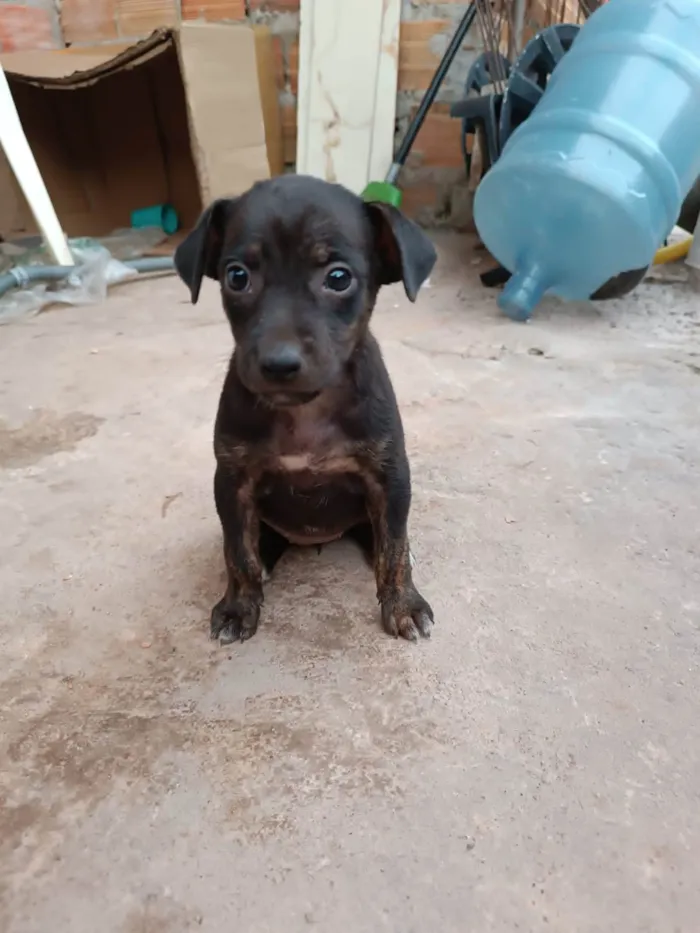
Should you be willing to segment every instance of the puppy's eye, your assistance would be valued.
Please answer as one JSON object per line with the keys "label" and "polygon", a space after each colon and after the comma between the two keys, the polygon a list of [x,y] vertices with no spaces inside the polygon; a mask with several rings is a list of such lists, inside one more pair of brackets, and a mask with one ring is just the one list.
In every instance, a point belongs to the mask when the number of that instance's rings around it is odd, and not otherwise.
{"label": "puppy's eye", "polygon": [[227,286],[234,292],[243,292],[248,290],[250,286],[250,275],[247,269],[241,263],[231,263],[226,269],[225,273]]}
{"label": "puppy's eye", "polygon": [[353,282],[353,274],[346,266],[335,266],[327,272],[324,282],[324,288],[339,294],[348,291]]}

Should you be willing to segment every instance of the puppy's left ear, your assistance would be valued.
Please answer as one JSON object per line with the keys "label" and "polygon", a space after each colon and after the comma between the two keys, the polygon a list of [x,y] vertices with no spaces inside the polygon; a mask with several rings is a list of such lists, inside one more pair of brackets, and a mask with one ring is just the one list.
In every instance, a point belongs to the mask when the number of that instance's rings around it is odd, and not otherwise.
{"label": "puppy's left ear", "polygon": [[236,199],[218,199],[204,211],[196,226],[176,249],[174,255],[175,270],[190,290],[192,304],[196,304],[198,299],[203,276],[218,280],[218,266],[221,254],[226,224],[236,204]]}
{"label": "puppy's left ear", "polygon": [[393,206],[378,202],[370,202],[366,206],[374,231],[374,247],[379,267],[380,285],[384,285],[402,281],[408,298],[413,302],[416,298],[420,288],[432,271],[437,258],[436,250],[430,240],[417,224],[407,218]]}

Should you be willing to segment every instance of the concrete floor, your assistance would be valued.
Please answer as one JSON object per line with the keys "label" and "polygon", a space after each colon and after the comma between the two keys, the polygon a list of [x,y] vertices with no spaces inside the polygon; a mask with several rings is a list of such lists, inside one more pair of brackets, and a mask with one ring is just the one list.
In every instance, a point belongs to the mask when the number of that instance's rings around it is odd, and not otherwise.
{"label": "concrete floor", "polygon": [[417,646],[391,641],[380,631],[371,577],[350,545],[288,555],[269,586],[260,633],[245,646],[222,650],[207,639],[209,609],[222,591],[223,565],[211,491],[211,425],[230,342],[213,284],[195,308],[175,278],[126,285],[99,308],[59,309],[0,329],[0,657],[0,888],[2,933],[182,933],[186,931],[397,933],[551,930],[576,933],[696,931],[700,909],[700,732],[697,689],[700,616],[700,430],[700,298],[653,283],[628,300],[598,308],[546,305],[528,327],[507,322],[476,282],[467,242],[448,238],[431,284],[412,307],[397,288],[384,293],[375,320],[402,405],[414,475],[413,539],[419,584],[437,612],[434,638]]}

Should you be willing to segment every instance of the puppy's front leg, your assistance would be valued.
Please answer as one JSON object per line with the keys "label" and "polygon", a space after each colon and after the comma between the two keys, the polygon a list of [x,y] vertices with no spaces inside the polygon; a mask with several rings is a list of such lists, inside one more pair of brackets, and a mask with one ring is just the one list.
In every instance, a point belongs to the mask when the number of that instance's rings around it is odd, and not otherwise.
{"label": "puppy's front leg", "polygon": [[225,559],[228,581],[225,596],[214,606],[211,617],[211,636],[225,644],[237,641],[245,641],[256,633],[263,599],[262,580],[262,568],[259,553],[259,522],[254,499],[254,483],[252,478],[238,471],[219,464],[215,473],[214,488],[216,506],[223,530]]}
{"label": "puppy's front leg", "polygon": [[429,638],[433,624],[433,612],[431,607],[418,591],[412,581],[411,558],[407,530],[407,524],[411,498],[410,475],[407,459],[404,454],[383,464],[381,471],[372,475],[368,481],[368,507],[374,534],[374,559],[378,598],[381,607],[382,623],[387,633],[395,637],[399,636],[416,642],[419,635]]}

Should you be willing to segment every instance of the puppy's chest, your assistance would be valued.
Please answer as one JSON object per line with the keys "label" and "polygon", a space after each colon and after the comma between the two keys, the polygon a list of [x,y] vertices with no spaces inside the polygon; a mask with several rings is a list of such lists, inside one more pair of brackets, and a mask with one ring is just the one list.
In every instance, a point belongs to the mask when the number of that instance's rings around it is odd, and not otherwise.
{"label": "puppy's chest", "polygon": [[344,434],[336,422],[318,413],[310,406],[308,411],[303,409],[285,414],[275,426],[266,458],[266,470],[273,473],[324,475],[328,476],[358,472],[359,468],[355,455],[355,447]]}
{"label": "puppy's chest", "polygon": [[284,414],[276,425],[265,454],[262,475],[258,488],[258,504],[262,518],[285,537],[298,544],[317,544],[335,540],[352,527],[366,520],[366,493],[359,464],[354,454],[354,446],[331,419],[318,416],[310,406],[310,410]]}

